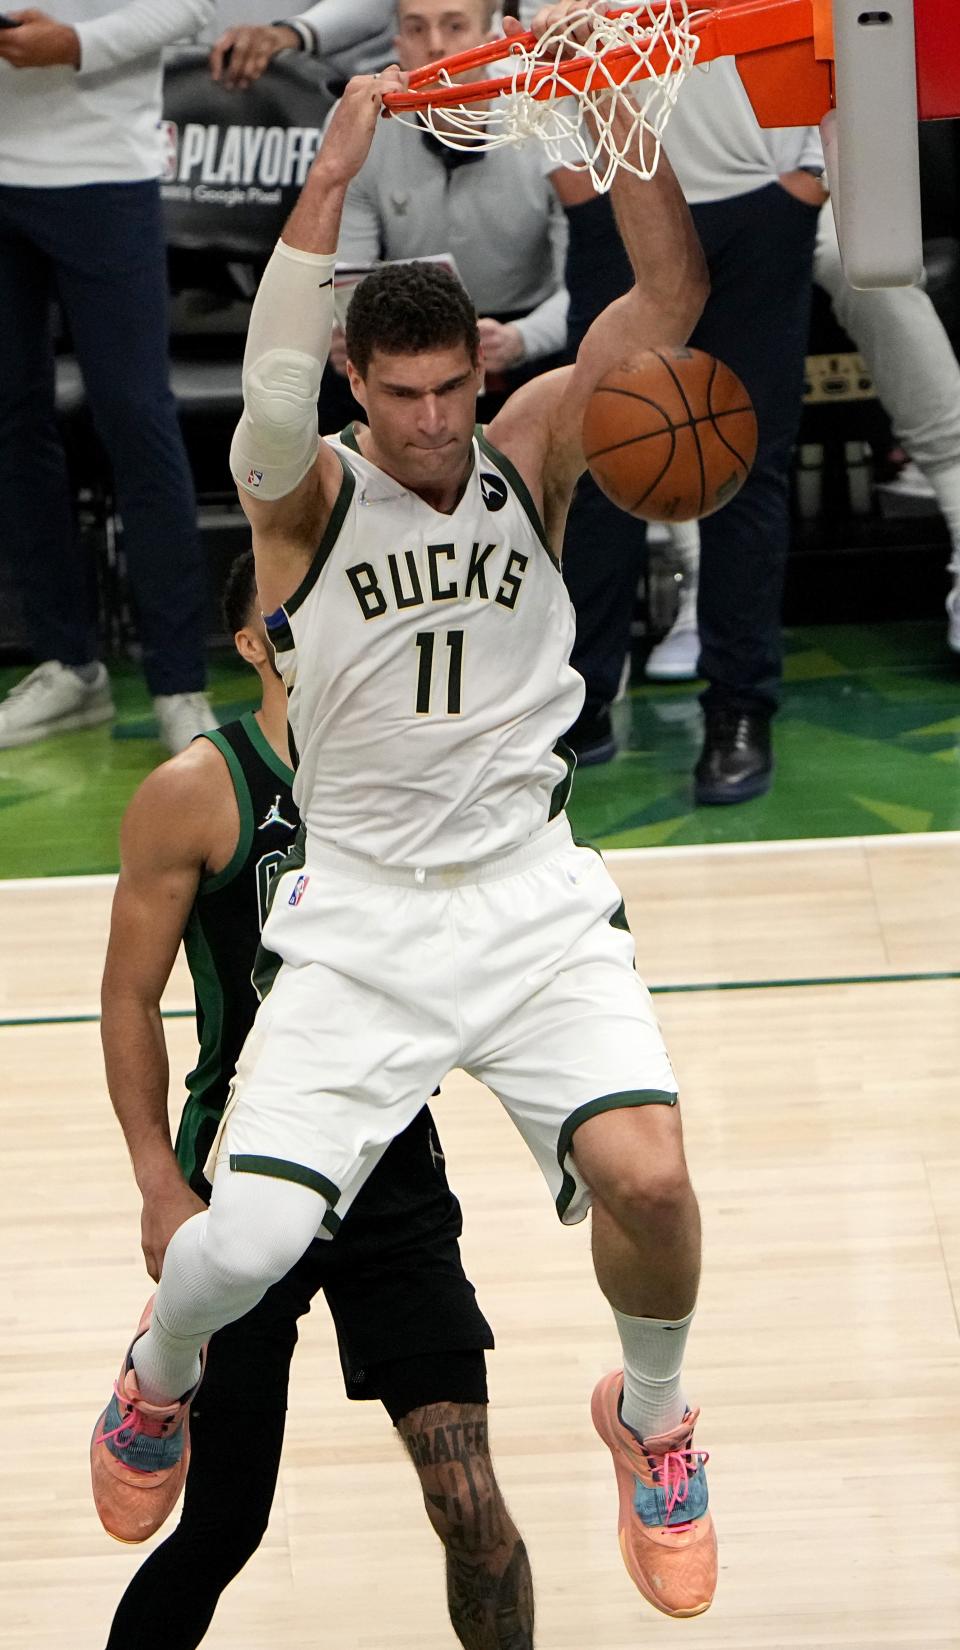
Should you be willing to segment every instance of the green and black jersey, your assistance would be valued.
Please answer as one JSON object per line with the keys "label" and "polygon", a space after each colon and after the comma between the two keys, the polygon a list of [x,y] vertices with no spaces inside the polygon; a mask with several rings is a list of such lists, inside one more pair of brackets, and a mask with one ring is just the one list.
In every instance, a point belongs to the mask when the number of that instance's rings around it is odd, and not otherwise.
{"label": "green and black jersey", "polygon": [[177,1156],[194,1192],[207,1199],[211,1190],[201,1172],[225,1105],[238,1058],[260,1003],[250,977],[266,912],[268,890],[296,836],[300,821],[292,797],[293,771],[275,753],[251,713],[206,735],[226,760],[238,804],[240,828],[236,851],[221,872],[202,878],[184,934],[184,946],[195,989],[199,1053],[197,1064],[186,1080],[189,1094],[177,1138]]}

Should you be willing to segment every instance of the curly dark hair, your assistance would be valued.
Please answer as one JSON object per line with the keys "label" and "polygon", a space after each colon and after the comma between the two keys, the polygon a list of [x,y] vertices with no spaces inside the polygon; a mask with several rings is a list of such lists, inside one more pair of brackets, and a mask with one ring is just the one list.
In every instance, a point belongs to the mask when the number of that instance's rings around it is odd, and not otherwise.
{"label": "curly dark hair", "polygon": [[249,623],[252,612],[257,606],[257,589],[253,550],[247,549],[236,556],[229,567],[221,599],[221,608],[227,632],[232,636]]}
{"label": "curly dark hair", "polygon": [[357,284],[346,319],[346,354],[362,377],[366,374],[374,349],[390,354],[416,354],[464,342],[475,365],[480,354],[476,310],[461,283],[441,265],[423,262],[383,264]]}

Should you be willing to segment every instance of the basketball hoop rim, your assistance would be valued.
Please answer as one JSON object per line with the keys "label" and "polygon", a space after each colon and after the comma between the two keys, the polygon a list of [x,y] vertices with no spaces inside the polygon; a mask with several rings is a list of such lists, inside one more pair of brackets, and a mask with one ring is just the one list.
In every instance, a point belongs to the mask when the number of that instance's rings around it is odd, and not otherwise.
{"label": "basketball hoop rim", "polygon": [[[387,93],[382,101],[390,112],[407,112],[427,108],[457,107],[472,103],[485,102],[495,97],[512,94],[517,88],[513,75],[451,86],[433,81],[423,87],[403,93]],[[533,66],[524,79],[524,90],[533,98],[554,96],[555,78],[551,62]],[[584,90],[590,89],[577,83],[588,80],[590,70],[596,70],[598,59],[586,55],[565,60],[564,77],[572,85]],[[628,68],[637,55],[632,46],[610,48],[598,60],[613,70],[620,66]],[[444,70],[449,74],[466,72],[471,65],[464,65],[454,71],[450,66],[456,59],[445,59],[433,66],[438,72]],[[501,61],[505,55],[502,49],[483,61]],[[511,38],[518,42],[528,40],[525,35]],[[530,35],[531,46],[537,37]]]}
{"label": "basketball hoop rim", "polygon": [[[765,55],[784,46],[809,42],[811,59],[815,49],[815,8],[822,0],[740,0],[737,4],[680,7],[671,0],[648,0],[647,6],[604,8],[600,15],[614,20],[633,9],[684,21],[697,42],[695,63],[703,64],[722,56]],[[452,78],[488,64],[534,53],[539,39],[532,31],[495,40],[433,62],[412,73],[406,91],[385,94],[384,107],[390,113],[404,113],[431,108],[453,107],[490,100],[517,91],[517,74],[451,85]],[[558,91],[551,58],[529,66],[522,89],[535,99],[590,91],[589,80],[601,63],[614,83],[628,77],[639,52],[630,44],[612,46],[593,56],[572,56],[564,61],[564,91]],[[659,71],[642,64],[638,72],[640,78]],[[673,66],[664,53],[662,68],[669,73]]]}
{"label": "basketball hoop rim", "polygon": [[[449,86],[446,80],[493,62],[499,62],[533,52],[538,44],[538,36],[531,30],[517,35],[503,36],[498,39],[436,61],[412,72],[405,93],[386,93],[383,102],[388,111],[405,112],[432,107],[440,108],[484,101],[516,91],[515,77],[511,75]],[[572,55],[564,64],[564,75],[574,86],[601,62],[612,67],[620,65],[628,67],[638,54],[633,46],[613,46],[597,57]],[[534,64],[524,82],[524,90],[534,97],[552,95],[546,83],[552,79],[552,62],[546,61],[539,65]],[[644,8],[647,12],[684,16],[684,11],[671,0],[652,0]],[[598,15],[614,19],[633,9],[628,5],[598,10]]]}

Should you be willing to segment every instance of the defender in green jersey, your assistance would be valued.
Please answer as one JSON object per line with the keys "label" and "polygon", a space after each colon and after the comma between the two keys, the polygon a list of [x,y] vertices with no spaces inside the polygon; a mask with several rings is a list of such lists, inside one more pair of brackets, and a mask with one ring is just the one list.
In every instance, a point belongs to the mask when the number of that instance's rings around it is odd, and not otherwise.
{"label": "defender in green jersey", "polygon": [[[429,1518],[446,1548],[449,1615],[460,1642],[474,1650],[529,1650],[533,1643],[532,1585],[524,1546],[503,1503],[488,1450],[484,1349],[494,1344],[459,1258],[460,1208],[448,1185],[433,1121],[426,1107],[385,1154],[343,1232],[331,1242],[316,1242],[252,1312],[211,1339],[204,1383],[191,1414],[192,1451],[180,1526],[139,1568],[113,1620],[107,1650],[194,1650],[205,1634],[220,1594],[257,1548],[267,1522],[279,1470],[290,1363],[298,1322],[321,1287],[335,1320],[347,1393],[352,1398],[381,1398],[420,1476]],[[103,1043],[111,1097],[128,1144],[143,1200],[142,1245],[150,1277],[159,1278],[168,1239],[210,1196],[202,1170],[225,1103],[232,1071],[259,1000],[250,980],[270,883],[297,830],[286,722],[286,698],[258,612],[251,554],[233,568],[224,606],[238,649],[264,684],[261,709],[203,737],[148,778],[130,804],[122,827],[122,859],[103,985]],[[167,1123],[168,1070],[159,1002],[182,937],[195,986],[200,1050],[174,1151]],[[224,1393],[249,1416],[248,1445],[240,1461],[231,1444]]]}

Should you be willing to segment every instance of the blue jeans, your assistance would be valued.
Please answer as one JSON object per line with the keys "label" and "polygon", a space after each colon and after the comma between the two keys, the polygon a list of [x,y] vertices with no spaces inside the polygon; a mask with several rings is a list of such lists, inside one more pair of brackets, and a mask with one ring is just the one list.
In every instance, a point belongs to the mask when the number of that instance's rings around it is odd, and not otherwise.
{"label": "blue jeans", "polygon": [[113,470],[131,592],[139,624],[148,687],[155,694],[197,691],[205,685],[205,585],[191,476],[168,379],[166,262],[158,184],[143,182],[54,188],[0,186],[0,458],[5,490],[2,553],[11,564],[34,657],[80,666],[96,658],[95,620],[79,547],[65,458],[55,419],[50,304],[58,296],[68,322],[94,422]]}

